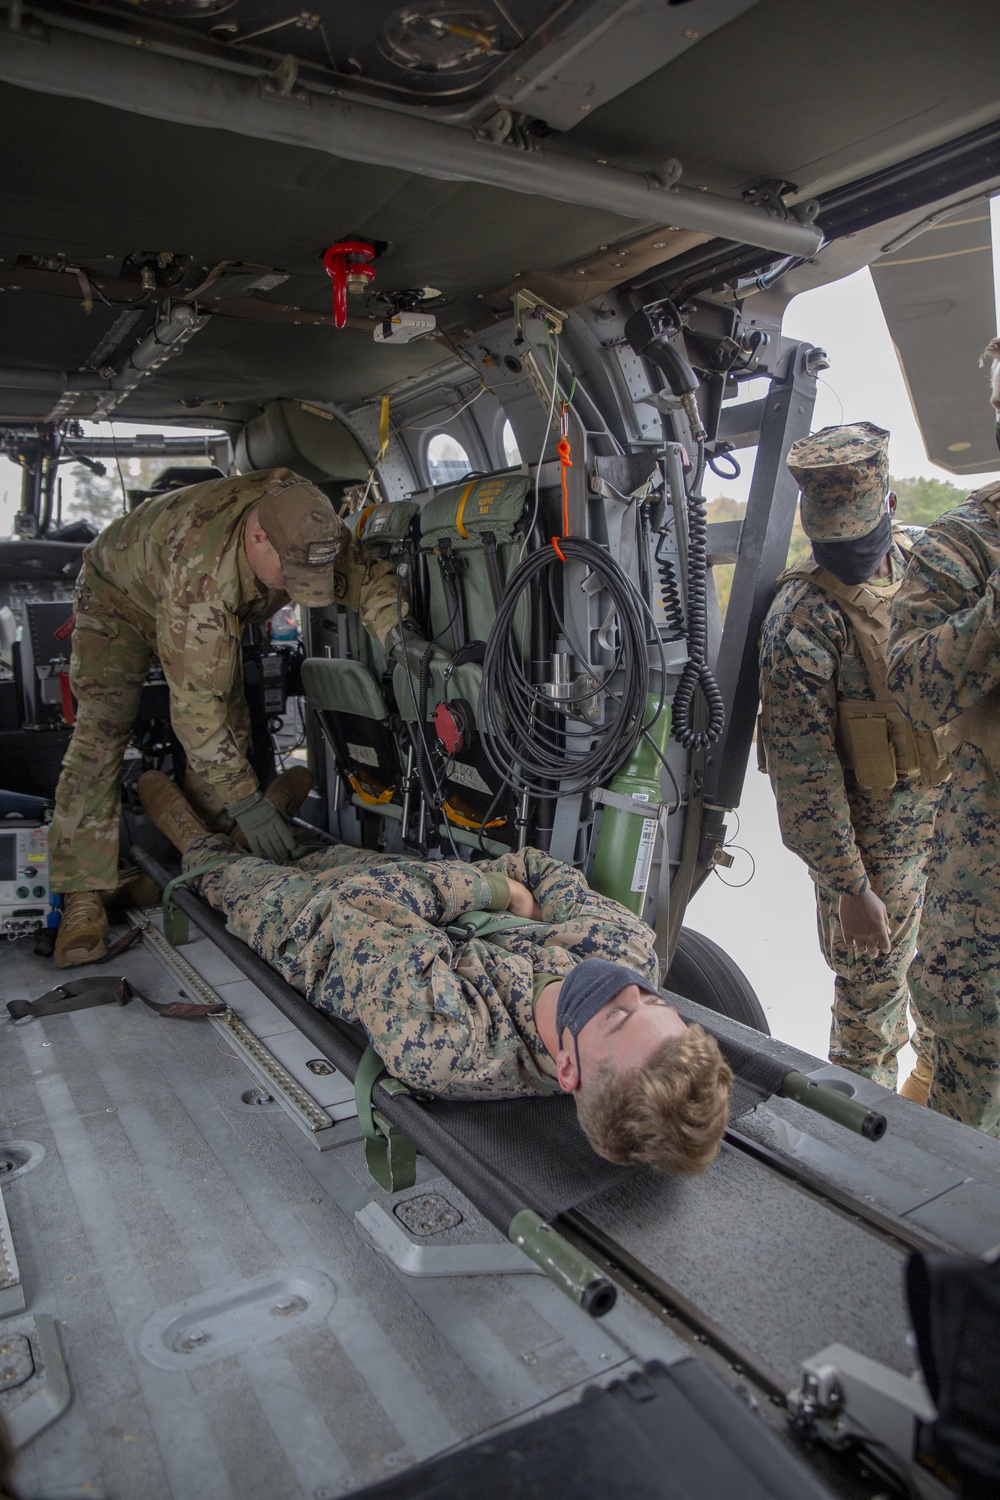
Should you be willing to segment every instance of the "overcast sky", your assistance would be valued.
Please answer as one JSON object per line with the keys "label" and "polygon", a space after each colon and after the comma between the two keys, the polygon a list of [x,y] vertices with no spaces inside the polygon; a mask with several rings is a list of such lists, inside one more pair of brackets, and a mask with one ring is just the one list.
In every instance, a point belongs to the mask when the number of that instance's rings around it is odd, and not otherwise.
{"label": "overcast sky", "polygon": [[[813,421],[815,429],[847,420],[868,419],[890,431],[890,469],[895,477],[937,477],[957,484],[968,493],[997,475],[969,475],[959,479],[928,461],[868,269],[835,283],[800,295],[790,305],[785,317],[784,333],[820,345],[831,357],[831,367],[822,378]],[[20,472],[8,461],[0,457],[0,535],[9,535],[19,498]],[[710,480],[705,489],[709,499],[720,493],[746,499],[751,463],[739,482]],[[992,202],[995,285],[1000,286],[1000,200]],[[995,329],[984,330],[983,345],[1000,326],[1000,310]],[[115,430],[129,432],[129,424],[119,423]],[[984,379],[983,400],[989,398]],[[157,431],[170,430],[157,423]]]}

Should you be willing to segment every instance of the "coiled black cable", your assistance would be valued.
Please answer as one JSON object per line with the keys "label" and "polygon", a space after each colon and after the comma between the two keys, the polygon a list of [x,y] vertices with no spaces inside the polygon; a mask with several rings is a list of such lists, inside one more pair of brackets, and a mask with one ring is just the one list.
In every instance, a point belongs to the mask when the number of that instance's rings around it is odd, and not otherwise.
{"label": "coiled black cable", "polygon": [[[688,657],[672,702],[672,735],[683,747],[690,750],[707,748],[719,741],[725,728],[725,703],[706,658],[707,646],[707,510],[701,487],[705,464],[704,443],[699,443],[699,459],[692,485],[687,497],[688,539],[688,614],[687,629]],[[695,729],[693,722],[695,695],[699,688],[707,708],[707,720],[704,730]]]}
{"label": "coiled black cable", "polygon": [[[605,681],[621,673],[621,691],[604,691],[606,722],[585,729],[579,736],[566,734],[562,721],[552,714],[557,704],[541,684],[531,682],[525,672],[515,619],[523,596],[537,576],[547,570],[565,566],[547,545],[528,555],[512,575],[499,606],[485,651],[478,711],[484,752],[493,770],[510,786],[539,798],[583,792],[602,785],[615,774],[650,724],[646,720],[650,673],[646,634],[651,618],[647,604],[631,580],[602,545],[581,537],[562,537],[559,544],[567,561],[583,562],[609,593],[618,618],[619,642],[614,663],[605,670]],[[589,685],[574,699],[559,701],[582,704],[594,695]],[[661,682],[665,673],[661,646]]]}
{"label": "coiled black cable", "polygon": [[685,623],[677,576],[672,561],[662,553],[667,534],[663,532],[660,536],[654,555],[659,579],[661,605],[668,634],[665,639],[672,641],[682,639],[685,634]]}

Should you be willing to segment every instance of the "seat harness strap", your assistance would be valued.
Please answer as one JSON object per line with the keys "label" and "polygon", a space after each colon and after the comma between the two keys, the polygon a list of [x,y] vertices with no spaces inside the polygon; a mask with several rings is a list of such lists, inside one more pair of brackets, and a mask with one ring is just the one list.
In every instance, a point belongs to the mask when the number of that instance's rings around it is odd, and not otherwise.
{"label": "seat harness strap", "polygon": [[220,856],[194,869],[182,873],[168,882],[162,893],[161,904],[164,935],[169,943],[176,948],[190,941],[188,916],[174,905],[171,898],[176,887],[184,885],[222,865],[230,863],[230,856]]}
{"label": "seat harness strap", "polygon": [[414,1186],[416,1178],[416,1149],[403,1133],[375,1108],[372,1101],[373,1088],[377,1082],[390,1095],[404,1095],[410,1092],[403,1083],[387,1076],[385,1066],[376,1050],[369,1045],[362,1056],[355,1075],[354,1084],[359,1126],[365,1138],[365,1162],[370,1175],[385,1192],[392,1193]]}

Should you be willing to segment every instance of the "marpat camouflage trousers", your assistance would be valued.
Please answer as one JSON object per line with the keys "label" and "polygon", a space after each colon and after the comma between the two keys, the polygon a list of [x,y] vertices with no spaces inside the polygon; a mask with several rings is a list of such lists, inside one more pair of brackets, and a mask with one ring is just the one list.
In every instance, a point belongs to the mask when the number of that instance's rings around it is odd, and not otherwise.
{"label": "marpat camouflage trousers", "polygon": [[966,743],[950,758],[954,772],[943,793],[932,851],[927,861],[927,887],[919,941],[920,951],[909,974],[914,999],[931,1032],[932,1079],[928,1103],[932,1109],[1000,1137],[1000,780],[984,754]]}
{"label": "marpat camouflage trousers", "polygon": [[[860,802],[872,803],[872,794],[856,793],[851,797],[855,837],[872,888],[887,907],[892,943],[891,953],[872,956],[857,954],[845,944],[839,918],[839,897],[819,882],[816,887],[818,933],[824,958],[836,975],[829,1055],[831,1061],[893,1089],[897,1082],[897,1054],[909,1039],[908,1004],[911,998],[908,974],[914,957],[924,895],[926,855],[934,829],[934,799],[912,799],[906,808],[898,806],[892,827],[877,819],[865,819]],[[915,1049],[922,1053],[930,1043],[915,1006]]]}
{"label": "marpat camouflage trousers", "polygon": [[[77,704],[73,735],[64,758],[49,837],[52,890],[62,893],[115,890],[118,879],[121,764],[138,714],[140,696],[154,650],[153,623],[138,613],[132,621],[122,616],[119,593],[105,600],[84,573],[75,603],[76,623],[73,631],[70,682]],[[214,789],[189,770],[185,786],[186,794],[202,815],[216,826],[232,826]],[[247,747],[250,739],[249,713],[241,690],[231,694],[228,719]]]}

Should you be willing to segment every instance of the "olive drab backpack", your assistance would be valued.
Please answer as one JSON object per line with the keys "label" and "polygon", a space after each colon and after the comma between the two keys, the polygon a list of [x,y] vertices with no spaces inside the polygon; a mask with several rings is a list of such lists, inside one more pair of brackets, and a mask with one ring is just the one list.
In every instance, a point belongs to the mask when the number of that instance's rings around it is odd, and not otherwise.
{"label": "olive drab backpack", "polygon": [[[524,545],[531,477],[509,473],[473,478],[434,494],[422,510],[420,550],[426,566],[427,606],[427,638],[451,658],[427,663],[422,674],[397,665],[393,680],[394,696],[403,720],[423,727],[415,736],[424,784],[430,781],[444,817],[440,830],[459,844],[502,852],[516,843],[514,796],[488,763],[480,742],[477,718],[484,648],[507,582],[516,567]],[[522,608],[515,624],[527,649],[527,620]]]}

